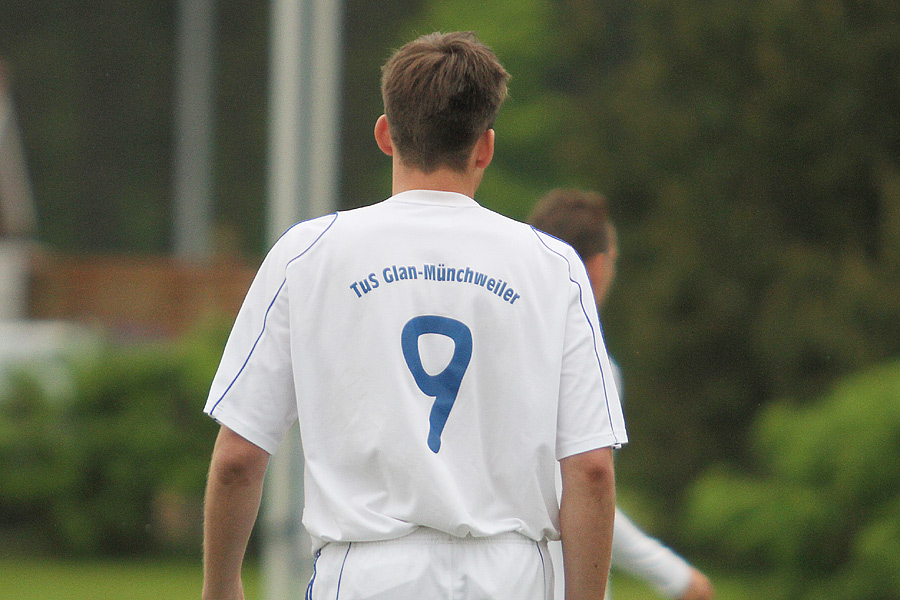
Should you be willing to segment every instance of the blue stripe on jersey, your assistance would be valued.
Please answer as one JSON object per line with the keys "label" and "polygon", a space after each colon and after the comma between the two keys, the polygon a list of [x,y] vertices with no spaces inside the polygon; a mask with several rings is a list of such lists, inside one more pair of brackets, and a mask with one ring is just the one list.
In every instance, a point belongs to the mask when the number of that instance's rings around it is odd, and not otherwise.
{"label": "blue stripe on jersey", "polygon": [[[554,239],[559,239],[536,228],[532,225],[531,228],[542,245],[551,252],[559,256],[565,260],[568,266],[570,281],[578,287],[579,293],[580,304],[591,331],[594,342],[595,355],[599,366],[601,366],[601,377],[604,387],[604,395],[606,389],[605,374],[602,368],[602,363],[597,350],[597,334],[589,317],[583,301],[584,297],[583,290],[579,282],[572,277],[572,265],[568,258],[563,254],[551,248],[541,236],[546,235]],[[611,425],[611,430],[617,443],[618,443],[617,437],[607,398],[607,412],[609,421]],[[568,243],[561,240],[560,241],[568,245]],[[598,316],[598,326],[599,324],[599,314]],[[602,325],[601,327],[601,337],[602,335]]]}
{"label": "blue stripe on jersey", "polygon": [[275,294],[265,313],[263,321],[263,326],[248,355],[238,372],[226,389],[210,410],[211,416],[236,382],[248,363],[265,331],[266,327],[266,322],[271,309],[277,299],[286,282],[286,278]]}
{"label": "blue stripe on jersey", "polygon": [[310,251],[315,244],[327,233],[337,220],[340,213],[336,212],[327,216],[333,216],[332,220],[325,228],[308,247],[299,254],[290,260],[286,263],[285,268],[289,265],[294,261],[300,258]]}
{"label": "blue stripe on jersey", "polygon": [[[272,300],[268,306],[264,316],[262,328],[252,347],[240,369],[221,396],[210,409],[209,414],[212,414],[228,393],[246,367],[266,329],[266,325],[269,313],[286,283],[287,279],[285,275],[285,278],[274,295]],[[339,213],[332,213],[333,219],[308,247],[299,254],[287,262],[285,267],[305,254],[316,244],[335,223]]]}

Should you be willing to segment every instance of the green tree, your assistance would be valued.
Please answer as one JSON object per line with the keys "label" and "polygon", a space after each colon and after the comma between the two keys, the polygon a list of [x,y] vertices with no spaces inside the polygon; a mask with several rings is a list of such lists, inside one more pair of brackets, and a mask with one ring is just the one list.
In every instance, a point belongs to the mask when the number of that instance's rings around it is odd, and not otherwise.
{"label": "green tree", "polygon": [[0,399],[0,508],[0,529],[21,534],[20,547],[73,555],[136,555],[167,550],[200,550],[200,508],[206,472],[217,428],[201,411],[197,402],[206,396],[228,329],[219,323],[210,325],[177,342],[106,348],[96,356],[86,357],[71,366],[71,390],[61,396],[41,385],[42,378],[38,372],[21,372],[11,378]]}
{"label": "green tree", "polygon": [[900,547],[900,398],[900,361],[874,367],[840,381],[827,395],[803,407],[788,401],[771,404],[761,412],[753,428],[752,447],[759,460],[759,469],[752,475],[739,474],[727,467],[713,467],[692,487],[689,524],[694,535],[729,560],[733,567],[753,570],[778,582],[779,598],[794,600],[829,598],[836,600],[876,600],[900,595],[900,568],[896,560]]}
{"label": "green tree", "polygon": [[[574,119],[591,132],[567,167],[582,172],[588,185],[608,191],[623,229],[621,275],[607,312],[610,336],[625,373],[634,444],[620,462],[649,489],[671,499],[704,462],[721,457],[746,466],[743,433],[759,406],[778,396],[813,397],[835,378],[899,352],[900,313],[894,300],[898,295],[897,142],[900,137],[900,112],[884,100],[900,94],[896,78],[886,76],[886,59],[900,57],[897,7],[891,3],[783,2],[773,0],[742,3],[719,1],[692,3],[638,2],[624,19],[624,58],[616,64],[591,66],[589,39],[574,70],[585,78],[588,99],[573,105]],[[579,19],[578,3],[571,3],[571,19]]]}

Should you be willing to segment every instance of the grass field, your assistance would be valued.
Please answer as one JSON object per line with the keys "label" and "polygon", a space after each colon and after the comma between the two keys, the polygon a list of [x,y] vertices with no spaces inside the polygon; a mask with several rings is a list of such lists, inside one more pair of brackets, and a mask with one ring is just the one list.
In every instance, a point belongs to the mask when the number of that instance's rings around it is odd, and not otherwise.
{"label": "grass field", "polygon": [[[127,561],[77,562],[36,559],[4,559],[0,560],[0,600],[199,600],[201,590],[202,572],[199,562],[179,561],[154,562],[142,561]],[[245,574],[245,589],[248,600],[261,599],[258,569],[248,568]]]}
{"label": "grass field", "polygon": [[[199,600],[202,574],[199,562],[179,561],[153,562],[139,561],[74,562],[43,559],[4,559],[0,560],[0,600]],[[663,600],[660,596],[641,582],[615,575],[613,581],[614,600]],[[717,600],[738,600],[761,597],[758,588],[730,578],[713,577],[717,590]],[[247,600],[262,600],[262,587],[258,569],[251,567],[245,570],[245,589]]]}

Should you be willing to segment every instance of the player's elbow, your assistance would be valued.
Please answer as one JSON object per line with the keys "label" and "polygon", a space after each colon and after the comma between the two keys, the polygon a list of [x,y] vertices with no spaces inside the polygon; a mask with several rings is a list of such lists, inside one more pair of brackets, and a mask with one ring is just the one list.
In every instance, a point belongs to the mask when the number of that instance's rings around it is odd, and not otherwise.
{"label": "player's elbow", "polygon": [[605,489],[614,485],[614,469],[612,448],[601,448],[567,457],[561,461],[561,468],[564,486],[568,483],[583,487],[597,489]]}
{"label": "player's elbow", "polygon": [[212,462],[209,477],[221,485],[231,487],[245,486],[252,483],[260,473],[260,469],[251,462],[243,457],[229,456],[225,457],[221,456]]}
{"label": "player's elbow", "polygon": [[270,455],[264,450],[223,426],[216,443],[210,468],[210,478],[215,480],[220,484],[228,486],[237,486],[249,484],[264,476]]}

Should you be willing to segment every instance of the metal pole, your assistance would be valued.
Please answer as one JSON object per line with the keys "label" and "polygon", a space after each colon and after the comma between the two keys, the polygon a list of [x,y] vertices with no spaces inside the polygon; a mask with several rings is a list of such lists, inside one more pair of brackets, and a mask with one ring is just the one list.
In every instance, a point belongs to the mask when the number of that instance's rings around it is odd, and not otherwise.
{"label": "metal pole", "polygon": [[271,20],[271,47],[269,125],[268,186],[268,240],[273,243],[289,227],[300,219],[301,161],[302,85],[301,50],[303,26],[303,4],[306,0],[273,0]]}
{"label": "metal pole", "polygon": [[309,75],[309,153],[310,217],[333,212],[337,207],[337,176],[340,140],[339,131],[340,96],[341,22],[341,6],[339,0],[312,0],[313,20],[309,38],[312,50],[310,54]]}
{"label": "metal pole", "polygon": [[191,260],[201,260],[209,257],[211,250],[213,212],[212,205],[213,37],[214,0],[179,0],[178,32],[179,56],[177,67],[177,90],[175,119],[174,216],[173,246],[176,255]]}
{"label": "metal pole", "polygon": [[[270,87],[268,210],[268,237],[271,244],[296,222],[332,212],[337,206],[338,131],[340,64],[340,2],[336,0],[273,0]],[[300,599],[312,573],[311,541],[300,523],[303,504],[303,460],[299,431],[294,427],[271,460],[266,483],[263,510],[263,565],[265,598],[272,600]]]}

